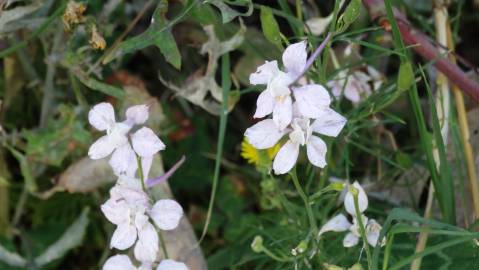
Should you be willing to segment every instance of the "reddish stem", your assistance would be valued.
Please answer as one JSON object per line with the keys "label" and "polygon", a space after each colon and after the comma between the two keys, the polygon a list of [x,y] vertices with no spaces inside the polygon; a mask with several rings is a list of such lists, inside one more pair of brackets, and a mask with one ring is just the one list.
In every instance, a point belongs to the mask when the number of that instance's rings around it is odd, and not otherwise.
{"label": "reddish stem", "polygon": [[[470,78],[455,64],[448,60],[447,55],[442,55],[436,46],[432,44],[427,36],[419,30],[414,28],[407,20],[406,16],[395,8],[394,13],[402,38],[406,45],[410,46],[423,58],[428,61],[432,61],[438,70],[442,72],[449,80],[463,91],[469,95],[477,102],[479,102],[479,83]],[[363,3],[368,10],[370,17],[374,20],[385,17],[386,13],[383,0],[363,0]],[[390,26],[382,23],[386,20],[378,20],[386,31],[391,31]]]}

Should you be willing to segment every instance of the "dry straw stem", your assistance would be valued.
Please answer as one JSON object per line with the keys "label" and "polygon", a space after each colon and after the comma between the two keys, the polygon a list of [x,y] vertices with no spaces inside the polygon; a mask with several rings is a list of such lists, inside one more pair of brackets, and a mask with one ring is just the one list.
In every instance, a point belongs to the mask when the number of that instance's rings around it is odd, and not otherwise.
{"label": "dry straw stem", "polygon": [[[437,85],[437,93],[435,103],[438,118],[441,130],[441,135],[445,145],[447,142],[449,129],[448,127],[450,108],[450,94],[449,85],[447,79],[443,73],[439,72],[438,73],[436,81]],[[447,46],[447,34],[448,16],[446,4],[443,0],[434,0],[434,17],[437,43],[445,47]],[[433,205],[434,189],[432,181],[429,186],[428,198],[424,215],[424,218],[429,219],[431,216],[431,210]],[[416,247],[416,253],[422,252],[427,244],[428,233],[425,231],[419,234],[419,238]],[[433,153],[435,162],[438,169],[441,165],[440,163],[439,152],[437,147],[437,143],[434,143]],[[410,270],[416,270],[420,269],[422,257],[420,257],[413,261]],[[442,49],[440,51],[442,55],[448,53]]]}

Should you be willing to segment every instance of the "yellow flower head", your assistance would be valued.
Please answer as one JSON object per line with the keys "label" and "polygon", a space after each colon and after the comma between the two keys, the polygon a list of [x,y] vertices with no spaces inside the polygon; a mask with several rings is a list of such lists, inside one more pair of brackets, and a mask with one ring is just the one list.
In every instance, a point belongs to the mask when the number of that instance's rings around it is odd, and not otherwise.
{"label": "yellow flower head", "polygon": [[266,161],[269,163],[275,156],[279,150],[281,145],[277,144],[270,148],[263,150],[259,150],[249,143],[246,137],[242,140],[241,146],[241,155],[248,163],[257,165],[258,166],[262,164]]}

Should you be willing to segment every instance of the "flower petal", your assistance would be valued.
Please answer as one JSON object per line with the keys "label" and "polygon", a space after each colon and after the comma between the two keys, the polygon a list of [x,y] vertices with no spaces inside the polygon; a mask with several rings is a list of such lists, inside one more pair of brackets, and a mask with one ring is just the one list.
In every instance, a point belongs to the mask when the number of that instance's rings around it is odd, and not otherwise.
{"label": "flower petal", "polygon": [[253,117],[256,118],[261,118],[269,114],[273,111],[274,103],[274,98],[268,90],[264,90],[258,97],[257,102],[257,108],[255,113]]}
{"label": "flower petal", "polygon": [[329,16],[321,18],[322,17],[317,17],[309,19],[305,22],[310,29],[312,34],[316,36],[320,35],[326,30],[330,23],[333,17],[333,13],[332,12]]}
{"label": "flower petal", "polygon": [[159,249],[159,241],[158,234],[155,229],[153,225],[148,221],[148,217],[144,215],[137,215],[137,219],[141,219],[141,221],[136,224],[138,232],[138,240],[135,246],[134,250],[134,254],[136,259],[141,262],[154,262],[157,257]]}
{"label": "flower petal", "polygon": [[116,146],[114,142],[112,141],[108,135],[106,135],[101,137],[90,146],[88,153],[89,157],[94,160],[100,159],[106,157],[112,153]]}
{"label": "flower petal", "polygon": [[374,247],[377,245],[379,238],[380,232],[382,228],[380,224],[378,223],[373,219],[372,219],[368,221],[368,223],[366,227],[366,232],[367,240],[370,245]]}
{"label": "flower petal", "polygon": [[150,157],[142,157],[141,159],[141,163],[143,175],[143,177],[145,180],[145,182],[147,178],[148,180],[148,175],[152,165],[153,160],[153,156],[148,156]]}
{"label": "flower petal", "polygon": [[304,69],[306,65],[307,56],[306,47],[306,41],[302,41],[297,43],[292,44],[286,48],[282,56],[282,61],[287,73],[292,77],[298,77]]}
{"label": "flower petal", "polygon": [[101,210],[107,219],[111,222],[116,225],[122,224],[128,222],[129,218],[129,211],[128,206],[127,206],[125,201],[121,200],[117,201],[114,197],[109,199],[105,203],[101,205]]}
{"label": "flower petal", "polygon": [[116,248],[120,250],[125,250],[132,246],[135,242],[137,238],[137,231],[135,226],[130,224],[131,223],[123,223],[117,226],[117,228],[113,234],[110,245],[112,248]]}
{"label": "flower petal", "polygon": [[184,263],[178,262],[174,260],[170,259],[166,259],[161,261],[156,270],[189,270],[189,269]]}
{"label": "flower petal", "polygon": [[284,129],[291,123],[293,114],[292,98],[288,95],[283,98],[284,99],[276,100],[273,111],[273,120],[280,130]]}
{"label": "flower petal", "polygon": [[149,106],[144,104],[142,105],[138,105],[132,106],[127,109],[125,113],[127,120],[128,124],[134,124],[139,125],[145,123],[148,118],[149,114]]}
{"label": "flower petal", "polygon": [[318,167],[323,168],[327,165],[326,160],[327,147],[323,140],[316,136],[311,136],[308,142],[307,143],[307,155],[310,162],[314,165]]}
{"label": "flower petal", "polygon": [[102,270],[136,270],[136,268],[132,263],[130,259],[127,255],[116,255],[111,257],[107,260],[103,266]]}
{"label": "flower petal", "polygon": [[299,112],[304,116],[310,118],[317,118],[321,116],[325,108],[327,108],[331,102],[330,96],[326,89],[322,86],[317,84],[311,84],[293,89],[293,91],[298,107]]}
{"label": "flower petal", "polygon": [[138,164],[137,162],[135,153],[131,147],[128,143],[126,143],[116,149],[111,158],[109,162],[110,165],[117,176],[121,175],[125,175],[130,177],[134,177],[135,173],[138,168]]}
{"label": "flower petal", "polygon": [[245,132],[245,136],[250,144],[254,146],[257,149],[265,149],[273,147],[283,136],[285,132],[280,130],[277,126],[272,119],[267,119],[257,123],[249,128]]}
{"label": "flower petal", "polygon": [[358,244],[359,238],[351,232],[347,234],[346,235],[343,240],[343,246],[346,247],[352,247]]}
{"label": "flower petal", "polygon": [[249,78],[251,84],[255,85],[262,84],[268,84],[268,83],[279,71],[277,61],[266,61],[264,64],[258,67],[256,72],[251,74]]}
{"label": "flower petal", "polygon": [[313,122],[312,127],[313,131],[328,136],[337,137],[338,135],[345,125],[347,121],[347,119],[335,111],[327,107],[323,112],[321,116]]}
{"label": "flower petal", "polygon": [[295,143],[294,143],[290,140],[288,140],[281,148],[277,154],[274,160],[273,165],[274,173],[277,174],[283,174],[289,172],[294,166],[297,160],[299,153],[299,144]]}
{"label": "flower petal", "polygon": [[159,151],[165,149],[165,145],[151,129],[146,127],[142,127],[142,128],[135,132],[132,136],[132,142],[133,148],[137,154],[143,157],[151,157]]}
{"label": "flower petal", "polygon": [[115,123],[115,119],[114,110],[111,104],[104,102],[96,105],[89,111],[88,118],[90,124],[98,130],[101,131],[107,130],[112,125]]}
{"label": "flower petal", "polygon": [[[353,184],[353,185],[358,191],[358,203],[359,211],[362,213],[367,209],[368,205],[368,199],[366,194],[364,190],[361,186],[356,180]],[[356,216],[356,213],[354,203],[354,198],[352,194],[348,191],[345,197],[344,201],[344,205],[347,212],[353,216]]]}
{"label": "flower petal", "polygon": [[334,217],[324,224],[321,228],[319,232],[319,236],[326,232],[332,231],[336,232],[340,232],[348,230],[352,225],[343,214],[338,214],[338,215]]}
{"label": "flower petal", "polygon": [[173,200],[169,199],[164,199],[156,202],[153,206],[149,213],[150,217],[154,220],[158,227],[163,230],[170,230],[175,229],[178,225],[183,214],[183,210],[180,204]]}

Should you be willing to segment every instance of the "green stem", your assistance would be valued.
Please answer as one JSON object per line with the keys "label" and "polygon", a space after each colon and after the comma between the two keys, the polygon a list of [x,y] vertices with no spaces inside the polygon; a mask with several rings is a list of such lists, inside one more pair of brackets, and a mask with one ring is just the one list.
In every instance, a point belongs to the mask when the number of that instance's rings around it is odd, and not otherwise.
{"label": "green stem", "polygon": [[363,245],[366,251],[368,264],[368,269],[371,270],[372,268],[372,260],[371,253],[369,249],[368,241],[367,240],[365,227],[362,218],[362,214],[359,209],[358,194],[358,192],[354,192],[353,194],[355,210],[356,214],[356,218],[358,222],[359,227],[361,236],[363,240]]}
{"label": "green stem", "polygon": [[147,191],[144,179],[143,170],[142,171],[141,157],[137,155],[136,155],[138,167],[140,182],[141,180],[141,185],[144,192],[148,194]]}
{"label": "green stem", "polygon": [[275,254],[271,251],[265,247],[264,246],[262,251],[267,255],[273,259],[280,262],[289,262],[294,260],[294,258],[282,257],[279,256]]}
{"label": "green stem", "polygon": [[153,222],[154,225],[159,237],[160,242],[163,252],[165,259],[168,259],[169,257],[168,251],[167,250],[166,243],[163,236],[160,228]]}
{"label": "green stem", "polygon": [[302,199],[305,205],[307,213],[309,220],[310,226],[314,236],[318,235],[318,229],[315,218],[314,217],[311,205],[307,196],[304,192],[300,184],[296,173],[296,169],[295,168],[289,173],[292,177],[293,182],[298,193]]}

